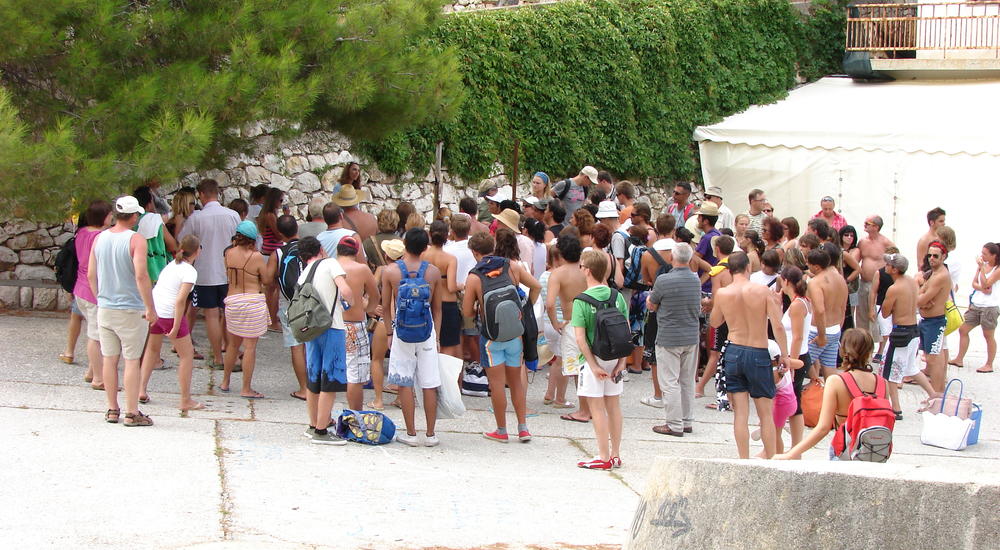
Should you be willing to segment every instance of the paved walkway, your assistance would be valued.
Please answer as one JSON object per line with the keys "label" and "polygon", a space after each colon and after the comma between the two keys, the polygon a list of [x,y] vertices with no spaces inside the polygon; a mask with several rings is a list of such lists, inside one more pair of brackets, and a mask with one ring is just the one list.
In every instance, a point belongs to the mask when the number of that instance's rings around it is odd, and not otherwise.
{"label": "paved walkway", "polygon": [[[150,391],[153,401],[141,408],[157,422],[153,428],[129,430],[103,422],[104,397],[83,382],[84,367],[60,363],[55,357],[64,347],[65,317],[46,314],[4,314],[0,322],[0,437],[4,442],[0,486],[4,489],[2,536],[25,547],[64,545],[83,548],[118,547],[186,548],[190,547],[473,548],[615,548],[623,544],[653,456],[734,457],[729,414],[706,410],[699,399],[695,433],[680,439],[660,437],[650,430],[661,411],[637,403],[649,390],[649,374],[636,375],[626,384],[624,468],[610,473],[579,470],[574,462],[596,452],[591,426],[558,420],[558,411],[541,404],[545,375],[538,375],[529,389],[529,406],[541,414],[528,420],[535,438],[531,443],[503,445],[483,440],[479,433],[493,427],[488,399],[465,397],[469,411],[462,419],[439,421],[440,448],[410,448],[400,445],[331,447],[311,445],[303,437],[305,404],[290,397],[292,374],[279,335],[270,334],[261,342],[254,387],[271,398],[253,402],[214,390],[222,373],[196,367],[193,388],[209,409],[182,416],[175,410],[176,368],[155,372]],[[987,421],[979,445],[958,453],[919,444],[918,389],[908,385],[903,392],[906,419],[897,425],[893,461],[991,471],[1000,455],[1000,427],[991,420],[999,402],[1000,377],[951,368],[985,406]],[[981,361],[982,339],[976,331],[968,365]],[[808,460],[826,459],[823,449],[806,454]],[[401,415],[395,409],[387,413],[401,426]],[[176,367],[176,356],[164,353],[169,365]],[[77,347],[78,358],[85,357],[82,344]],[[195,334],[203,342],[202,323]]]}

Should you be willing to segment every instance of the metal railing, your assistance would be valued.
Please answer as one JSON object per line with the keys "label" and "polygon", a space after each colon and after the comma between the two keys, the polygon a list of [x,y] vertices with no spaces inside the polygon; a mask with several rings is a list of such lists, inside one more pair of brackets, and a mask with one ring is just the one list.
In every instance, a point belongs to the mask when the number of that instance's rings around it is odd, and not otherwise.
{"label": "metal railing", "polygon": [[984,1],[980,2],[902,2],[853,4],[848,7],[846,35],[846,51],[888,52],[929,50],[942,52],[946,56],[948,51],[961,50],[970,51],[977,50],[988,55],[991,51],[993,57],[1000,57],[1000,1]]}

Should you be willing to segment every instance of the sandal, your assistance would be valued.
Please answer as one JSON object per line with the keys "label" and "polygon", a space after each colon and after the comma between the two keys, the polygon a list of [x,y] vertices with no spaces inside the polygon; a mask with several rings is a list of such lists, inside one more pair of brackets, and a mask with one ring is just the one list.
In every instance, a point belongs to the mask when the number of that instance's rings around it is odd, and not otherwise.
{"label": "sandal", "polygon": [[137,413],[126,413],[124,424],[127,427],[133,427],[152,426],[153,422],[151,418],[140,411],[135,412]]}
{"label": "sandal", "polygon": [[119,423],[120,415],[120,409],[108,409],[104,416],[106,423],[115,423],[115,424]]}
{"label": "sandal", "polygon": [[67,364],[73,364],[74,362],[74,356],[72,355],[68,355],[64,353],[60,353],[58,356],[58,359]]}
{"label": "sandal", "polygon": [[558,402],[554,401],[549,405],[556,409],[564,409],[575,408],[576,404],[572,402],[567,401],[563,402]]}
{"label": "sandal", "polygon": [[150,399],[148,395],[145,396],[140,396],[139,399],[139,403],[144,404],[150,403]]}
{"label": "sandal", "polygon": [[204,355],[199,352],[196,350],[194,350],[193,355],[193,359],[196,360],[204,360]]}
{"label": "sandal", "polygon": [[376,407],[373,402],[369,402],[365,405],[367,410],[383,411],[385,407],[384,406]]}
{"label": "sandal", "polygon": [[991,373],[993,372],[993,368],[991,367],[987,369],[986,367],[982,367],[976,370],[977,373]]}

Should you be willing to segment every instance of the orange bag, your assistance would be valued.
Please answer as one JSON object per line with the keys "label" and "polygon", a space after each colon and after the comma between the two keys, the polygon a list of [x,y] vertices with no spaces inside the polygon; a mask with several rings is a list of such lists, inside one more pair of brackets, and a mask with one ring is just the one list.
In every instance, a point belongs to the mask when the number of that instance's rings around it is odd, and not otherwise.
{"label": "orange bag", "polygon": [[824,387],[822,383],[812,383],[803,388],[801,395],[801,405],[805,425],[809,427],[815,427],[819,418],[823,399]]}

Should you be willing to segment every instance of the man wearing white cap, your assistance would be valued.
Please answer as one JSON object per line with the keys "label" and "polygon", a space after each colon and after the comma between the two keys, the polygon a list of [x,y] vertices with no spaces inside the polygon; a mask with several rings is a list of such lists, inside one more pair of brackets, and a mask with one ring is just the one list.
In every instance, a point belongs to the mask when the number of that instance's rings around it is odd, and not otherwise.
{"label": "man wearing white cap", "polygon": [[[610,200],[601,201],[596,217],[598,222],[607,227],[611,233],[611,242],[609,246],[609,251],[615,260],[617,273],[624,274],[624,264],[627,253],[628,236],[625,232],[620,230],[619,215],[617,208],[614,202]],[[626,300],[626,304],[630,303],[632,293],[630,289],[623,289],[622,292]]]}
{"label": "man wearing white cap", "polygon": [[565,208],[567,217],[571,218],[574,212],[583,205],[589,193],[589,186],[598,184],[598,171],[592,166],[585,166],[577,176],[560,181],[553,185],[552,189],[552,193],[554,197],[562,201]]}
{"label": "man wearing white cap", "polygon": [[710,186],[705,189],[704,196],[705,200],[712,202],[717,205],[719,213],[718,221],[716,227],[720,229],[734,229],[735,225],[734,218],[734,212],[723,204],[722,189],[717,186]]}
{"label": "man wearing white cap", "polygon": [[147,269],[147,241],[132,229],[144,211],[134,196],[123,196],[116,201],[114,211],[115,225],[96,237],[89,260],[88,275],[90,285],[97,294],[99,336],[103,358],[103,371],[108,408],[104,419],[111,424],[119,422],[121,412],[118,402],[118,363],[120,355],[125,357],[125,370],[124,383],[126,395],[125,426],[152,426],[152,420],[138,410],[140,387],[140,364],[149,325],[156,322],[157,317],[153,304],[151,283]]}

